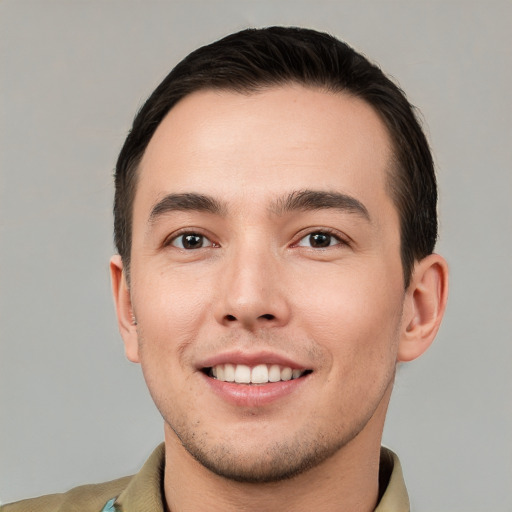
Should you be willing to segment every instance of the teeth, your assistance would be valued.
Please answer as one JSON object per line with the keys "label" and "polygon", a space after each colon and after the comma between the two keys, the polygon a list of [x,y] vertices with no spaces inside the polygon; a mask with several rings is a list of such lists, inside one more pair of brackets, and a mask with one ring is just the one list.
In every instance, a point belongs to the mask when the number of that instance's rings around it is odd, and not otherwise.
{"label": "teeth", "polygon": [[303,370],[294,369],[292,372],[292,379],[295,379],[300,377],[303,372],[301,371]]}
{"label": "teeth", "polygon": [[249,366],[243,365],[237,365],[235,371],[235,377],[234,381],[237,383],[250,383],[251,381],[251,370]]}
{"label": "teeth", "polygon": [[263,364],[262,364],[253,368],[251,372],[251,382],[254,383],[267,383],[268,381],[268,374],[269,374],[267,366]]}
{"label": "teeth", "polygon": [[235,380],[235,366],[231,364],[225,364],[224,367],[224,381],[229,382],[234,382]]}
{"label": "teeth", "polygon": [[292,369],[288,367],[286,367],[281,370],[281,380],[286,381],[291,380],[292,376]]}
{"label": "teeth", "polygon": [[242,364],[236,365],[227,363],[215,366],[211,368],[210,375],[219,380],[226,382],[234,382],[242,384],[263,384],[271,382],[287,381],[301,377],[306,370],[294,369],[274,364],[270,365],[260,364],[252,368]]}
{"label": "teeth", "polygon": [[277,382],[281,380],[281,371],[279,366],[277,365],[271,365],[269,369],[269,382]]}

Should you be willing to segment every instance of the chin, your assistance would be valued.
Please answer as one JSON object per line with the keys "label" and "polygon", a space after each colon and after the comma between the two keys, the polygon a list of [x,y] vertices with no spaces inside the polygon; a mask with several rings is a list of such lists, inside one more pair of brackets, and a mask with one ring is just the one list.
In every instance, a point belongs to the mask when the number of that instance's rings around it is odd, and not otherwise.
{"label": "chin", "polygon": [[322,436],[305,433],[296,433],[292,439],[268,441],[266,445],[258,441],[250,446],[239,439],[241,445],[237,446],[233,439],[229,441],[225,440],[214,445],[205,442],[205,438],[196,432],[191,436],[180,436],[175,432],[185,449],[196,461],[216,475],[234,481],[251,484],[274,483],[293,478],[320,465],[335,454],[357,435],[358,429],[346,435],[333,436],[331,431],[328,439]]}
{"label": "chin", "polygon": [[318,465],[332,454],[327,451],[311,450],[307,453],[299,453],[288,446],[282,446],[278,444],[255,456],[246,456],[242,458],[223,449],[217,450],[213,453],[206,454],[202,452],[189,452],[198,462],[215,474],[227,479],[239,482],[254,484],[277,482],[292,478]]}

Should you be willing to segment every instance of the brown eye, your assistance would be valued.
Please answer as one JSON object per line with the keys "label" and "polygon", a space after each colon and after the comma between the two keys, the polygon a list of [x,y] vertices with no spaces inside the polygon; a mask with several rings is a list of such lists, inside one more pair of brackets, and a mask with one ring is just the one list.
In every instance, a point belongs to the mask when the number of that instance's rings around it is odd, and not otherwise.
{"label": "brown eye", "polygon": [[302,238],[297,245],[303,247],[320,248],[324,248],[329,247],[334,245],[338,245],[341,243],[339,239],[333,235],[329,233],[325,232],[313,232]]}
{"label": "brown eye", "polygon": [[331,236],[327,234],[323,233],[316,233],[310,235],[309,238],[310,245],[313,247],[327,247],[332,244],[331,243]]}
{"label": "brown eye", "polygon": [[213,245],[211,241],[203,235],[195,233],[184,233],[173,239],[170,245],[181,249],[190,250],[197,249],[205,247],[209,247]]}

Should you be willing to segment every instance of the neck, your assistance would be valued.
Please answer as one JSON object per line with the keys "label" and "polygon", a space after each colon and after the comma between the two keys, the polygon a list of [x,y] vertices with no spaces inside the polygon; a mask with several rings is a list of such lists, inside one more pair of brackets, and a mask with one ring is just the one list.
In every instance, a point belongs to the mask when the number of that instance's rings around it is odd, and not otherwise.
{"label": "neck", "polygon": [[343,510],[373,511],[377,504],[379,491],[378,482],[381,437],[389,395],[387,395],[363,430],[354,438],[328,459],[317,466],[293,478],[274,483],[255,484],[238,482],[216,475],[196,461],[183,447],[170,427],[166,426],[165,436],[166,454],[166,465],[164,483],[167,512],[184,512],[190,510],[205,510],[216,509],[228,512],[271,510],[302,512],[317,510],[332,512]]}

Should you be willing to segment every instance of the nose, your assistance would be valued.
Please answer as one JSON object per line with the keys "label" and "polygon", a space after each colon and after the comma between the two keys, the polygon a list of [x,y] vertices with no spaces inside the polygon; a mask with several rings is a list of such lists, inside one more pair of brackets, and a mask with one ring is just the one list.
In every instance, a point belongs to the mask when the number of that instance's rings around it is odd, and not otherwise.
{"label": "nose", "polygon": [[286,292],[285,279],[283,279],[282,265],[278,256],[267,249],[248,247],[244,250],[240,249],[233,249],[231,256],[224,261],[224,267],[221,278],[222,282],[219,291],[219,299],[215,307],[215,315],[218,322],[229,328],[242,328],[246,330],[253,331],[263,328],[279,327],[287,324],[290,318],[290,306]]}

